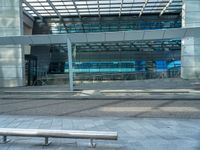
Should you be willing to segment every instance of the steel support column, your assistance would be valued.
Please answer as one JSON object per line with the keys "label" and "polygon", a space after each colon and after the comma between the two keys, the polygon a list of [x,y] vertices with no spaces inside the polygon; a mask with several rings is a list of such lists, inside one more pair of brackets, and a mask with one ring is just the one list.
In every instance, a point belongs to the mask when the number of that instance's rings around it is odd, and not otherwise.
{"label": "steel support column", "polygon": [[73,91],[73,73],[72,58],[72,45],[70,40],[68,38],[67,40],[68,54],[68,58],[69,72],[69,83],[70,91]]}

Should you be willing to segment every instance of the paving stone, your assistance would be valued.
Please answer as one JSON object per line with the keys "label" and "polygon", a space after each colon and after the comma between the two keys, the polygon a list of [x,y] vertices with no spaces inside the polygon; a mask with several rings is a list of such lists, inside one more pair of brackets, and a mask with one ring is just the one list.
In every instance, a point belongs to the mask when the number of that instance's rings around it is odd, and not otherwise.
{"label": "paving stone", "polygon": [[[117,131],[119,135],[119,139],[116,141],[103,141],[99,140],[95,141],[97,144],[96,150],[163,150],[198,150],[200,147],[200,119],[196,119],[154,118],[114,118],[110,117],[110,118],[87,117],[83,118],[73,117],[61,117],[39,116],[16,116],[0,115],[0,127],[28,128],[67,129],[99,130],[100,131],[104,130],[107,131]],[[0,144],[0,150],[38,150],[42,149],[51,150],[65,150],[63,149],[72,150],[88,150],[93,149],[88,147],[89,140],[64,139],[50,138],[50,141],[52,141],[52,145],[48,146],[42,146],[45,138],[13,137],[9,137],[11,140],[11,142],[6,144]],[[75,144],[76,141],[78,145]]]}

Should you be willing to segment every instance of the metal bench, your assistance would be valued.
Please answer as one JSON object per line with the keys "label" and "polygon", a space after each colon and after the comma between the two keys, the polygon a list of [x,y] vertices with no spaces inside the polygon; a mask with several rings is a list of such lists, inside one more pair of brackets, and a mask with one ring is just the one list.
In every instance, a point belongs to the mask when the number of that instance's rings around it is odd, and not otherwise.
{"label": "metal bench", "polygon": [[13,136],[32,137],[43,137],[45,138],[45,142],[44,145],[46,146],[50,144],[48,140],[48,138],[65,138],[84,139],[90,139],[90,143],[91,147],[96,147],[96,145],[93,140],[117,140],[118,136],[117,132],[98,131],[91,131],[73,130],[55,130],[37,129],[26,129],[8,128],[0,128],[0,136],[4,137],[3,138],[3,143],[8,143],[7,136]]}

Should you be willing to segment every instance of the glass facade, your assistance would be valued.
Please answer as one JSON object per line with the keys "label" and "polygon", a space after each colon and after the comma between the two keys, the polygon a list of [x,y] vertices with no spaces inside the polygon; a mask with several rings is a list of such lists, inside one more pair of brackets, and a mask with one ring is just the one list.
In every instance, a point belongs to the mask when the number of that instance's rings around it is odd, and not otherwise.
{"label": "glass facade", "polygon": [[[97,1],[93,0],[87,1],[71,1],[55,0],[47,1],[37,0],[37,3],[31,0],[27,0],[23,4],[23,8],[30,14],[36,17],[38,22],[41,23],[41,17],[48,26],[48,32],[52,34],[80,33],[99,32],[112,32],[138,30],[151,30],[171,28],[181,28],[181,18],[180,14],[183,1],[179,0],[170,1],[152,0],[146,2],[141,0],[111,1],[103,0]],[[127,79],[126,74],[129,75],[128,79],[138,79],[142,72],[143,78],[150,78],[156,76],[157,73],[170,71],[169,69],[175,68],[175,65],[168,68],[169,63],[173,64],[173,61],[180,61],[180,55],[181,43],[180,39],[173,39],[162,41],[158,40],[152,41],[140,41],[120,42],[116,43],[112,42],[108,43],[86,43],[73,45],[73,66],[76,79],[86,79],[85,76],[93,78],[96,76],[106,76],[106,79],[114,79],[112,74],[122,74],[121,79]],[[59,52],[51,53],[51,59],[49,73],[63,73],[63,71],[68,74],[68,62],[67,57],[65,60],[61,59],[52,59],[55,55],[60,56]],[[65,50],[65,56],[67,52],[67,45],[57,46]],[[176,66],[176,70],[180,72],[180,66]]]}
{"label": "glass facade", "polygon": [[[180,73],[180,54],[181,40],[168,40],[162,41],[158,40],[156,41],[135,41],[123,43],[124,42],[112,43],[107,43],[77,44],[75,53],[74,62],[74,70],[73,70],[76,74],[76,78],[81,79],[81,77],[87,76],[86,80],[92,79],[96,80],[96,76],[100,77],[104,80],[115,79],[138,79],[138,75],[143,77],[139,79],[159,78],[163,73],[168,74],[162,77],[179,77]],[[66,61],[65,68],[65,72],[68,72],[68,64]],[[121,76],[116,78],[117,74]]]}
{"label": "glass facade", "polygon": [[[86,20],[81,23],[77,22],[73,22],[65,25],[64,27],[62,23],[49,23],[49,25],[53,34],[73,33],[78,33],[97,32],[110,32],[121,31],[140,30],[148,30],[157,29],[176,28],[180,28],[181,26],[181,20],[176,18],[177,19],[169,20],[169,18],[158,20],[157,21],[157,17],[153,16],[154,17],[146,17],[143,19],[142,20],[138,18],[136,19],[132,17],[125,17],[127,18],[123,20],[121,19],[116,19],[114,16],[113,19],[106,19],[103,21],[97,20],[99,19],[92,21],[94,20]],[[51,21],[50,21],[48,22],[53,22]]]}
{"label": "glass facade", "polygon": [[[74,69],[73,71],[79,73],[89,72],[92,73],[104,73],[123,72],[144,72],[147,70],[145,61],[124,61],[121,61],[117,62],[77,62],[73,63]],[[175,61],[171,61],[169,62],[162,60],[157,60],[153,63],[155,63],[155,72],[160,72],[165,71],[176,68],[180,68],[181,66],[181,64],[179,60]],[[66,61],[65,66],[65,72],[68,72],[68,64]]]}
{"label": "glass facade", "polygon": [[[112,43],[114,42],[106,43],[98,43],[76,44],[75,47],[76,48],[73,67],[77,78],[81,80],[84,75],[91,76],[88,78],[97,78],[94,76],[101,76],[104,80],[115,79],[114,74],[122,74],[124,75],[129,74],[128,79],[138,79],[137,76],[141,76],[142,72],[143,79],[157,77],[161,76],[156,74],[159,73],[170,71],[167,64],[160,69],[156,61],[160,60],[163,62],[175,60],[180,61],[180,57],[181,41],[177,39],[169,40],[162,41],[158,40],[154,41],[136,41],[124,42]],[[141,18],[130,16],[126,16],[116,17],[112,16],[99,18],[93,17],[89,18],[89,17],[82,18],[80,23],[80,19],[68,19],[65,26],[59,22],[56,24],[54,21],[57,19],[47,19],[47,21],[53,34],[71,33],[104,32],[126,31],[135,30],[165,29],[168,28],[181,28],[181,17],[175,14],[173,15],[167,15],[160,17],[156,15],[145,15]],[[170,56],[161,54],[166,51],[178,51],[179,57]],[[146,54],[147,51],[160,52],[160,54]],[[65,67],[65,72],[68,73],[68,64],[66,60]],[[180,66],[175,70],[180,73]],[[146,62],[150,60],[151,61],[150,65]],[[127,79],[125,76],[120,79]],[[133,53],[138,51],[138,54]],[[104,79],[102,76],[107,76]]]}
{"label": "glass facade", "polygon": [[81,24],[79,21],[67,20],[71,23],[66,23],[65,26],[61,23],[54,23],[55,19],[47,19],[48,22],[50,27],[53,34],[73,33],[77,33],[98,32],[111,32],[120,31],[141,30],[161,29],[172,28],[177,28],[181,27],[181,20],[179,16],[177,19],[177,15],[171,15],[163,17],[162,19],[157,17],[156,15],[151,15],[153,16],[144,16],[143,19],[137,17],[133,17],[129,16],[118,18],[120,17],[103,17],[100,19],[96,18],[92,19],[87,18],[83,18]]}
{"label": "glass facade", "polygon": [[[76,62],[73,64],[74,68],[74,72],[83,73],[83,72],[98,73],[105,73],[122,72],[132,72],[141,71],[145,71],[145,62],[143,61],[115,61],[113,62]],[[66,63],[65,66],[65,71],[68,72],[68,63]]]}

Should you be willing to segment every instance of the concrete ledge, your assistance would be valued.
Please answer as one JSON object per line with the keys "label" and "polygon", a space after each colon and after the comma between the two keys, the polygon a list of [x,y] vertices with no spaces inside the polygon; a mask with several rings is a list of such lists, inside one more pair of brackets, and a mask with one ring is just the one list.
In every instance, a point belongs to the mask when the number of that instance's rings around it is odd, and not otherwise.
{"label": "concrete ledge", "polygon": [[[99,92],[104,93],[189,93],[194,91],[195,90],[183,90],[175,89],[169,90],[165,89],[167,90],[103,90]],[[200,94],[200,91],[195,91],[197,92],[199,92]]]}
{"label": "concrete ledge", "polygon": [[95,96],[97,97],[91,96],[72,96],[64,95],[60,96],[56,95],[39,95],[35,97],[30,97],[29,95],[23,96],[15,96],[17,95],[9,96],[1,96],[0,99],[3,100],[200,100],[200,96],[198,95],[186,95],[180,94],[182,95],[156,95],[138,96]]}
{"label": "concrete ledge", "polygon": [[53,93],[54,94],[58,93],[56,94],[65,93],[81,93],[81,91],[3,91],[3,93],[8,94],[29,94],[27,93],[32,94],[30,93],[35,94],[39,94],[39,93],[43,94],[47,93],[52,94]]}

